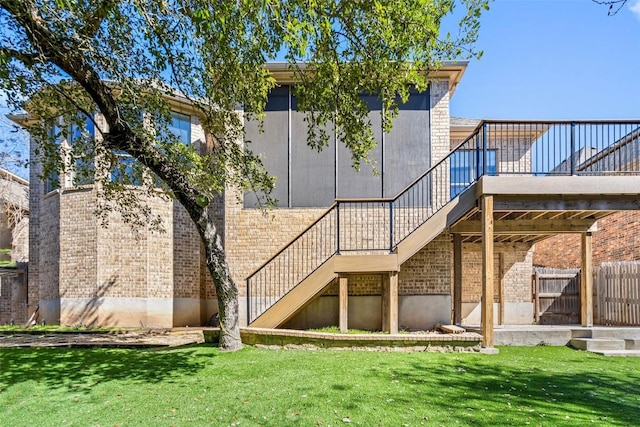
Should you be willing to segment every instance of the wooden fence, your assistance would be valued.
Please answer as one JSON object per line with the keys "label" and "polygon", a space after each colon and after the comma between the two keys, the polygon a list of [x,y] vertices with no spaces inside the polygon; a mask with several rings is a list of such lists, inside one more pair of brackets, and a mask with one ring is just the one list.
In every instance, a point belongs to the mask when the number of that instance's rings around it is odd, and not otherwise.
{"label": "wooden fence", "polygon": [[604,263],[594,271],[594,323],[599,325],[624,326],[640,326],[640,262],[616,262],[614,263]]}
{"label": "wooden fence", "polygon": [[548,325],[551,324],[576,324],[580,322],[580,270],[576,269],[570,270],[535,267],[533,279],[534,315],[536,324]]}

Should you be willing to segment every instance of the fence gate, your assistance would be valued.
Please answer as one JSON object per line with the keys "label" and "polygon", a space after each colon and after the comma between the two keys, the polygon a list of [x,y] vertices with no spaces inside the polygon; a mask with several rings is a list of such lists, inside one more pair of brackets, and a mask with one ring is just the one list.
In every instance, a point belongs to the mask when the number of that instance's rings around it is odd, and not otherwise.
{"label": "fence gate", "polygon": [[640,262],[617,262],[615,263],[604,263],[596,269],[594,284],[594,320],[597,324],[604,325],[627,326],[640,326]]}
{"label": "fence gate", "polygon": [[557,269],[534,267],[533,284],[534,310],[536,324],[551,325],[576,324],[580,323],[580,269]]}

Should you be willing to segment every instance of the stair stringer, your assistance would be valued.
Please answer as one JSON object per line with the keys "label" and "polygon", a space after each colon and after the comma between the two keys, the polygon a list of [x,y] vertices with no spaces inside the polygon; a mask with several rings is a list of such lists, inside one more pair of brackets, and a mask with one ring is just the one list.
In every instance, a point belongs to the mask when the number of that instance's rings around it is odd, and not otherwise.
{"label": "stair stringer", "polygon": [[301,310],[318,295],[337,277],[334,267],[334,259],[337,255],[334,255],[281,298],[267,309],[259,316],[255,320],[249,324],[250,327],[271,328],[276,328],[285,323]]}
{"label": "stair stringer", "polygon": [[[280,327],[298,313],[315,298],[337,277],[336,268],[334,262],[339,255],[334,255],[322,265],[265,311],[249,325],[250,327],[271,328]],[[469,188],[438,211],[402,241],[397,246],[398,265],[404,262],[424,247],[449,227],[459,220],[472,209],[476,208],[476,188],[475,184]],[[381,255],[370,255],[370,257],[378,257]],[[361,259],[367,256],[362,254]]]}

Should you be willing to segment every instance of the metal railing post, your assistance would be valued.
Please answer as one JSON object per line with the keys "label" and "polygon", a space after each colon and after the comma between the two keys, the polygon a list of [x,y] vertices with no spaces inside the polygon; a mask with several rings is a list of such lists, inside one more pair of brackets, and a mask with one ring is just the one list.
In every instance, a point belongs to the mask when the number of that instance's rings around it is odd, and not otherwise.
{"label": "metal railing post", "polygon": [[390,229],[389,238],[389,252],[391,253],[393,252],[394,240],[394,233],[393,212],[393,201],[389,201],[389,231]]}
{"label": "metal railing post", "polygon": [[250,279],[246,279],[246,283],[247,301],[247,327],[251,322],[251,311],[250,298],[251,300],[250,291]]}
{"label": "metal railing post", "polygon": [[480,159],[481,143],[482,145],[481,139],[484,135],[481,136],[479,132],[476,138],[475,163],[475,178],[476,180],[480,178],[481,174],[480,170],[481,164]]}
{"label": "metal railing post", "polygon": [[487,133],[486,131],[487,127],[487,123],[483,123],[482,137],[483,145],[482,150],[483,148],[482,155],[483,156],[482,163],[482,172],[481,176],[485,175],[487,170],[487,160],[488,156],[487,141]]}
{"label": "metal railing post", "polygon": [[571,125],[570,144],[570,172],[571,176],[577,175],[576,174],[576,161],[575,157],[576,153],[575,152],[576,148],[575,143],[575,127],[576,123],[572,121]]}
{"label": "metal railing post", "polygon": [[336,254],[340,256],[340,202],[337,202],[336,205]]}

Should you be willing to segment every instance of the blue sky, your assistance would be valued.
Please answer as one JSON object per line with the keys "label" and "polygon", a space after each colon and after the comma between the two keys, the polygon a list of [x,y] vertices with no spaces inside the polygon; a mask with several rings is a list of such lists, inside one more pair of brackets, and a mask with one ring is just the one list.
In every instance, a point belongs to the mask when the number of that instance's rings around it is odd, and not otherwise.
{"label": "blue sky", "polygon": [[508,119],[605,119],[640,118],[640,0],[631,0],[614,16],[607,16],[607,7],[598,5],[590,0],[496,0],[482,17],[478,48],[484,51],[483,58],[471,62],[451,101],[451,115],[475,118]]}

